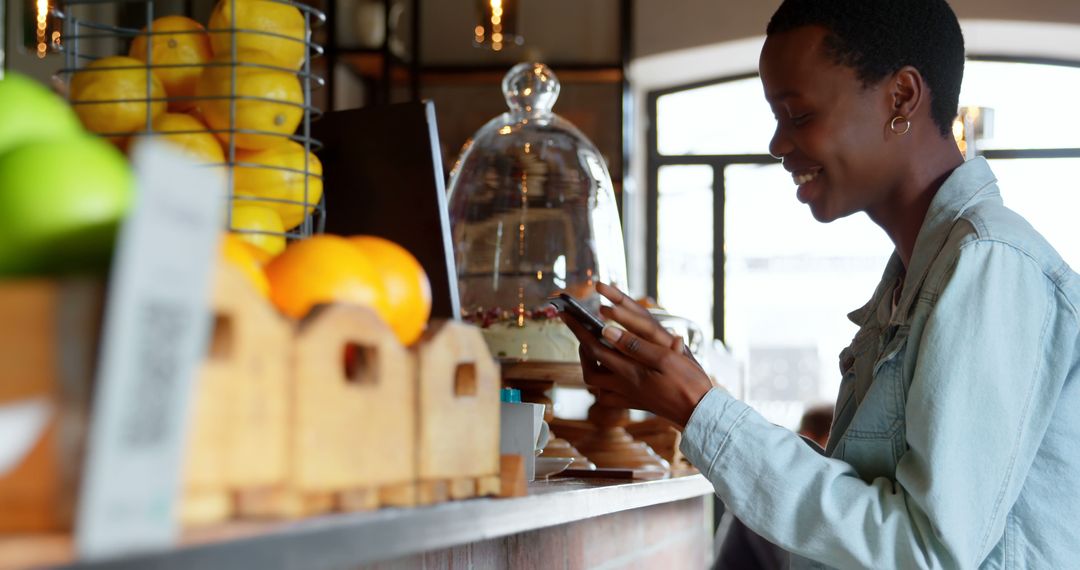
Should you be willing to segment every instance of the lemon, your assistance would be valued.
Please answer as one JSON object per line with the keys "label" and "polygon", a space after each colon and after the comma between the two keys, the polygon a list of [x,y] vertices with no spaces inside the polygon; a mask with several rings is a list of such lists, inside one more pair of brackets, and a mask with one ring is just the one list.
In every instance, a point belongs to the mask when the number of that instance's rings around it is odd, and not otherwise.
{"label": "lemon", "polygon": [[275,256],[285,249],[286,239],[284,235],[285,231],[279,214],[274,210],[260,205],[246,204],[240,201],[235,201],[232,205],[230,225],[230,229],[238,230],[236,234],[239,238],[259,249],[269,257]]}
{"label": "lemon", "polygon": [[[297,228],[311,212],[322,196],[322,165],[315,155],[305,150],[304,146],[293,141],[288,141],[282,145],[259,151],[237,151],[236,156],[237,165],[234,169],[234,195],[261,199],[294,201],[298,204],[269,201],[258,203],[263,206],[271,208],[280,213],[285,229]],[[307,161],[306,170],[310,175],[305,175],[305,156]],[[307,182],[305,199],[305,178]],[[307,206],[297,203],[302,202]]]}
{"label": "lemon", "polygon": [[[170,110],[179,111],[191,109],[195,106],[195,101],[186,98],[194,97],[196,84],[203,70],[202,66],[212,58],[210,39],[202,25],[195,21],[181,16],[166,16],[153,21],[150,28],[154,34],[151,41],[147,41],[147,35],[139,35],[132,42],[129,52],[130,57],[147,62],[147,45],[150,44],[150,62],[154,67],[154,73],[161,81],[170,100],[167,105]],[[178,97],[183,99],[171,100]]]}
{"label": "lemon", "polygon": [[[235,36],[237,51],[256,50],[270,54],[281,66],[297,69],[302,65],[306,53],[304,17],[298,8],[283,3],[266,0],[222,0],[217,4],[210,17],[211,41],[215,56],[231,56]],[[249,30],[257,32],[267,32],[276,35],[238,32],[214,32],[218,30]]]}
{"label": "lemon", "polygon": [[208,131],[206,126],[196,118],[187,114],[175,113],[164,113],[156,118],[153,124],[153,130],[157,133],[175,133],[157,135],[160,139],[171,144],[184,154],[201,164],[221,164],[225,163],[225,157],[219,140]]}
{"label": "lemon", "polygon": [[[263,149],[283,144],[296,129],[303,118],[303,93],[298,79],[294,73],[251,65],[274,65],[274,58],[262,51],[245,51],[240,53],[240,63],[235,65],[235,85],[232,80],[234,67],[228,54],[216,56],[212,62],[226,64],[206,68],[199,81],[196,92],[200,96],[209,98],[200,101],[200,112],[214,130],[259,131],[259,134],[248,132],[238,132],[233,136],[236,147],[247,149]],[[222,132],[217,135],[228,145],[230,132]],[[231,106],[235,101],[235,116],[231,112]]]}
{"label": "lemon", "polygon": [[115,143],[122,145],[127,133],[145,130],[157,116],[165,111],[164,89],[160,81],[148,68],[145,63],[131,57],[113,56],[96,60],[85,68],[75,72],[70,85],[71,100],[75,105],[75,111],[86,128],[95,133],[118,133],[109,138]]}

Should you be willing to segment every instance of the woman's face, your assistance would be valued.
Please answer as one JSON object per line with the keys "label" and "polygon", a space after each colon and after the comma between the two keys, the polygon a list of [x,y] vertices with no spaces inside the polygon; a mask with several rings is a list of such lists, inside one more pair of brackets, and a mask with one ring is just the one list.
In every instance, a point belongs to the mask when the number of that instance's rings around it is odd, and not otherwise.
{"label": "woman's face", "polygon": [[890,160],[890,150],[885,147],[890,134],[888,126],[893,114],[891,97],[884,88],[887,79],[876,85],[864,86],[852,68],[836,64],[826,54],[823,43],[828,31],[820,26],[807,26],[769,36],[762,51],[759,65],[766,98],[778,122],[770,147],[770,153],[783,159],[783,165],[792,175],[799,201],[808,204],[816,220],[826,223],[862,210],[874,215],[874,211],[887,206],[890,190],[896,187],[896,160]]}

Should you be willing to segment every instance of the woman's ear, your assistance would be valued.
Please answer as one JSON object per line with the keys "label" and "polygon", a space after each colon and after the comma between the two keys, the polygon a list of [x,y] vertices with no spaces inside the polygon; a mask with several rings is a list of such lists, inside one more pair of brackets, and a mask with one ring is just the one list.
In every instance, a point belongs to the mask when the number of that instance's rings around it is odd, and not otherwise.
{"label": "woman's ear", "polygon": [[929,96],[926,84],[920,72],[912,66],[904,66],[893,75],[889,94],[891,99],[894,115],[901,115],[910,119],[916,116],[922,107],[928,105]]}

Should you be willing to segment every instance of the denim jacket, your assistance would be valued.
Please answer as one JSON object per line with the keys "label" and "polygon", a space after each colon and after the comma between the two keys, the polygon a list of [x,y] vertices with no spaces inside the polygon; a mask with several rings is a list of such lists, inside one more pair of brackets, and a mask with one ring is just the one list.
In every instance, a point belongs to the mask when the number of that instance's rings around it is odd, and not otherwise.
{"label": "denim jacket", "polygon": [[842,378],[832,433],[824,456],[786,429],[775,426],[720,389],[712,389],[698,405],[686,427],[681,449],[713,484],[719,496],[743,523],[791,553],[793,567],[886,568],[1076,568],[1080,561],[1080,278],[1024,219],[1004,207],[990,167],[979,157],[955,169],[934,197],[919,234],[894,311],[894,293],[904,266],[894,253],[870,302],[848,316],[861,328],[840,356]]}

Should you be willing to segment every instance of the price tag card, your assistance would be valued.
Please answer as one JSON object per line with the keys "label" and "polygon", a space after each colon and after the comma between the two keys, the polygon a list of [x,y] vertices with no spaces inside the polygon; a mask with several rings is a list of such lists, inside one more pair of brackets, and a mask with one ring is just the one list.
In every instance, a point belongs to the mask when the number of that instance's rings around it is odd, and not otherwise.
{"label": "price tag card", "polygon": [[204,352],[210,327],[209,288],[221,230],[226,191],[221,171],[198,167],[161,143],[147,142],[137,146],[133,155],[137,190],[133,209],[120,231],[111,272],[88,441],[76,522],[76,544],[80,558],[98,559],[173,546],[178,530],[174,509],[180,486],[189,396]]}

